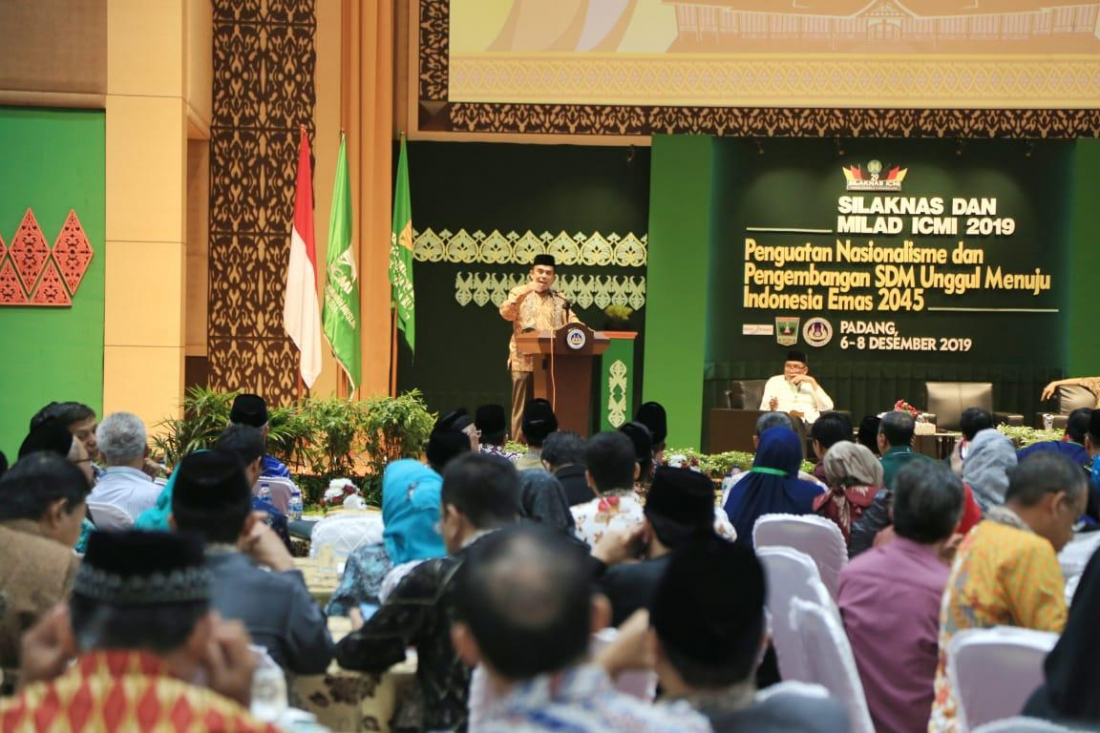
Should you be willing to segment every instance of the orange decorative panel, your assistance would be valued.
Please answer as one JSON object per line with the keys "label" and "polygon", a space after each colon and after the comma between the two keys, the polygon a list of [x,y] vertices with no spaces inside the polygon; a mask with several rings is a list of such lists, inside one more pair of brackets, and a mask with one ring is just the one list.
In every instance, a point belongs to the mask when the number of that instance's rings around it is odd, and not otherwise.
{"label": "orange decorative panel", "polygon": [[27,299],[10,258],[4,258],[0,263],[0,305],[23,305],[27,304]]}
{"label": "orange decorative panel", "polygon": [[10,255],[23,286],[24,292],[29,292],[33,289],[49,258],[50,250],[45,238],[31,209],[28,208],[10,247]]}
{"label": "orange decorative panel", "polygon": [[80,222],[74,210],[70,210],[60,234],[54,245],[53,252],[53,258],[59,268],[68,290],[71,295],[75,294],[93,256],[93,251]]}
{"label": "orange decorative panel", "polygon": [[74,210],[70,211],[51,250],[32,210],[28,208],[10,246],[6,247],[0,237],[0,306],[72,306],[72,301],[94,254],[92,247]]}
{"label": "orange decorative panel", "polygon": [[31,305],[52,306],[71,306],[72,302],[56,264],[51,257],[48,263],[31,300]]}

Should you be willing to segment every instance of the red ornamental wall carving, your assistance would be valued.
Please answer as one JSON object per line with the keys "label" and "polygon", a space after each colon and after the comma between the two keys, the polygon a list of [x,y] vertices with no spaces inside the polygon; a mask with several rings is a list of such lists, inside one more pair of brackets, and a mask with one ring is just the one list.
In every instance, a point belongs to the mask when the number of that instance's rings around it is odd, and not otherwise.
{"label": "red ornamental wall carving", "polygon": [[28,208],[18,229],[9,244],[5,244],[0,234],[0,306],[70,306],[94,254],[92,247],[74,210],[70,211],[51,249],[32,210]]}

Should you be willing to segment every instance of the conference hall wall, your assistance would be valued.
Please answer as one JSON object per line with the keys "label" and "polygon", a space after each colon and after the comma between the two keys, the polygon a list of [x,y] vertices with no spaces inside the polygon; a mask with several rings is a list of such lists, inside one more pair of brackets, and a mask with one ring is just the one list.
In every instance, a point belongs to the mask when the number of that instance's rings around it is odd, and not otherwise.
{"label": "conference hall wall", "polygon": [[1031,415],[1040,408],[1040,389],[1068,366],[1095,372],[1095,349],[1070,342],[1090,339],[1081,313],[1092,304],[1084,272],[1094,272],[1095,206],[1083,197],[1100,169],[1095,141],[766,139],[762,141],[658,136],[654,142],[645,399],[664,399],[677,414],[670,439],[679,445],[700,442],[707,409],[724,405],[723,392],[733,378],[764,378],[779,372],[788,347],[807,351],[812,372],[842,408],[858,417],[887,410],[900,398],[924,407],[924,381],[993,381],[995,408]]}
{"label": "conference hall wall", "polygon": [[[492,402],[509,405],[511,384],[506,364],[511,325],[500,318],[497,307],[511,285],[527,279],[530,252],[547,250],[574,263],[560,266],[557,288],[572,293],[577,315],[594,329],[608,326],[603,308],[613,302],[634,302],[628,328],[642,332],[645,325],[646,236],[650,179],[650,150],[643,148],[409,142],[408,155],[413,222],[417,234],[415,265],[417,336],[415,359],[402,338],[399,343],[398,390],[421,389],[432,410],[445,411],[464,405],[472,412],[478,405]],[[638,336],[635,364],[641,370],[643,339]]]}
{"label": "conference hall wall", "polygon": [[[0,174],[0,335],[0,448],[13,462],[31,416],[49,400],[78,400],[101,412],[104,344],[105,182],[105,117],[102,111],[60,110],[0,107],[0,139],[4,144]],[[65,257],[76,250],[78,235],[69,213],[74,212],[93,253],[81,277],[77,276],[86,256]],[[25,299],[58,303],[70,299],[71,305],[12,305]],[[3,254],[19,242],[16,251]]]}

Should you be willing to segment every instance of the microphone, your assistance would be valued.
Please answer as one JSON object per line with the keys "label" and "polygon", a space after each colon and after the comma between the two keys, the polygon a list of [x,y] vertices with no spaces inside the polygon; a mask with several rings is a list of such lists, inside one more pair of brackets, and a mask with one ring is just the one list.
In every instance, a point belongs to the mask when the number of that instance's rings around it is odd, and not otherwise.
{"label": "microphone", "polygon": [[561,299],[564,303],[564,308],[567,315],[571,312],[571,302],[559,291],[552,291],[553,295]]}

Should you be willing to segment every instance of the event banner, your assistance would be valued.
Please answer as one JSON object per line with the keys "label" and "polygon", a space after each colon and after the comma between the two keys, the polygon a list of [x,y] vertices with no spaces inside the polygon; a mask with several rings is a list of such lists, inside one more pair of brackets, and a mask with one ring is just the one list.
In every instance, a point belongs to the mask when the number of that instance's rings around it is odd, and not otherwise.
{"label": "event banner", "polygon": [[743,358],[768,346],[804,346],[845,360],[872,353],[874,358],[924,359],[965,354],[987,363],[1008,359],[1040,364],[1058,363],[1066,236],[1068,144],[1006,141],[770,141],[757,145],[737,142],[726,147],[719,175],[725,175],[733,205],[712,256],[722,273],[737,272],[737,287],[713,289],[714,315],[735,312],[737,321],[715,345],[723,358]]}

